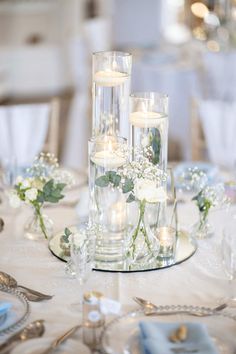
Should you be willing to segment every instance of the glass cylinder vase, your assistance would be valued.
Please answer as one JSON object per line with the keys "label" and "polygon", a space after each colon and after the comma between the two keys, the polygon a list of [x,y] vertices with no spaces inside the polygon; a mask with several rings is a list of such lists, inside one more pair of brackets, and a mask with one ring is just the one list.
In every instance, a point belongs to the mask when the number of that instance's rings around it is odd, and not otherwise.
{"label": "glass cylinder vase", "polygon": [[115,136],[101,136],[91,140],[89,144],[90,170],[89,182],[90,196],[90,208],[89,222],[96,227],[97,231],[96,240],[96,250],[95,259],[97,264],[100,262],[118,262],[123,260],[123,252],[125,233],[127,222],[127,215],[126,198],[119,186],[119,169],[126,163],[128,158],[127,153],[127,143],[126,139]]}
{"label": "glass cylinder vase", "polygon": [[[130,111],[129,120],[131,127],[131,142],[134,149],[138,150],[138,153],[143,152],[153,164],[166,171],[167,165],[168,130],[168,96],[154,92],[141,92],[139,93],[135,93],[130,96]],[[135,157],[135,151],[134,153],[134,159]]]}
{"label": "glass cylinder vase", "polygon": [[121,52],[109,51],[107,52],[98,52],[93,54],[93,130],[92,135],[95,137],[99,135],[120,135],[128,138],[128,100],[130,89],[130,80],[132,60],[131,54]]}

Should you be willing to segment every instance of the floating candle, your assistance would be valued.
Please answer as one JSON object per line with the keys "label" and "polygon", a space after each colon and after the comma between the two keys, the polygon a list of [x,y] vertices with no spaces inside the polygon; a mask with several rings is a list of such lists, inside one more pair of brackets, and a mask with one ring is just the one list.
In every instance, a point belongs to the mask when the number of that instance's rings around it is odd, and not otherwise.
{"label": "floating candle", "polygon": [[91,161],[97,165],[100,166],[108,168],[116,168],[122,166],[124,163],[125,165],[126,160],[125,156],[119,151],[116,151],[104,150],[102,151],[97,152],[91,157]]}
{"label": "floating candle", "polygon": [[116,86],[123,84],[124,82],[128,80],[128,75],[129,74],[120,72],[118,71],[106,70],[104,71],[99,71],[94,74],[94,78],[93,79],[96,84],[100,86],[105,86],[109,87]]}
{"label": "floating candle", "polygon": [[148,112],[137,111],[130,114],[130,116],[129,120],[132,125],[136,127],[143,128],[149,128],[160,127],[161,124],[165,123],[167,116],[157,112],[148,111]]}

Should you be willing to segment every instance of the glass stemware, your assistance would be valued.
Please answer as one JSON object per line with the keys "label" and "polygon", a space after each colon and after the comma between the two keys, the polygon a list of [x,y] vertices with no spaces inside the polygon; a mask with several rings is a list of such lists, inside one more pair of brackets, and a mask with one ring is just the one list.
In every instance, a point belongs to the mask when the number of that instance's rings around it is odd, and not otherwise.
{"label": "glass stemware", "polygon": [[77,233],[72,233],[70,237],[70,249],[71,265],[73,269],[75,279],[78,281],[80,289],[79,294],[79,302],[71,305],[72,307],[82,312],[83,288],[86,283],[92,271],[95,249],[95,241],[94,236],[85,229],[79,229]]}
{"label": "glass stemware", "polygon": [[234,285],[236,278],[236,220],[234,219],[224,228],[223,233],[223,237],[221,245],[222,259],[223,267],[226,274],[229,280],[230,290],[230,296],[226,299],[224,299],[224,302],[230,303],[230,306],[235,306],[236,308],[236,293],[234,290]]}

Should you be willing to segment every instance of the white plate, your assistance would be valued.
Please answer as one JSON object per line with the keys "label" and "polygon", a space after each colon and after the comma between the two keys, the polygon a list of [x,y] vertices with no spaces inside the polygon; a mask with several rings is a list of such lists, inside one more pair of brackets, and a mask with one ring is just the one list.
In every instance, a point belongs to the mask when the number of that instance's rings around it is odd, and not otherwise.
{"label": "white plate", "polygon": [[[55,338],[38,338],[36,339],[32,339],[17,345],[11,352],[11,354],[39,354],[44,350],[48,348]],[[82,343],[73,339],[68,339],[65,343],[61,344],[55,352],[59,354],[79,354],[77,353],[86,354],[91,354],[89,348]]]}
{"label": "white plate", "polygon": [[[106,354],[141,354],[141,350],[139,344],[139,325],[140,321],[165,322],[176,322],[180,323],[189,322],[198,322],[206,324],[209,334],[219,351],[219,354],[234,354],[235,337],[236,329],[236,318],[224,317],[228,315],[218,315],[203,317],[196,317],[189,314],[168,315],[150,316],[145,316],[141,309],[124,315],[114,320],[107,325],[102,334],[102,348]],[[209,313],[211,309],[202,307],[200,308],[188,306],[178,306],[178,310],[187,311],[193,310],[204,313]],[[169,312],[177,309],[177,306],[163,306],[159,308],[158,312]]]}

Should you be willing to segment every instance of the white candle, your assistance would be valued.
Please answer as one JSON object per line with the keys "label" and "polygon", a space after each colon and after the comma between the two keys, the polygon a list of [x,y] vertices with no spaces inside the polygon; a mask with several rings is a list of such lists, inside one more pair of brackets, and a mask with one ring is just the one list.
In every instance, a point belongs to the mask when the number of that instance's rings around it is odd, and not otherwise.
{"label": "white candle", "polygon": [[104,70],[106,71],[99,71],[94,74],[94,78],[93,79],[96,84],[100,86],[105,86],[110,87],[117,86],[123,84],[127,79],[128,81],[128,75],[129,74],[116,71],[108,70]]}
{"label": "white candle", "polygon": [[157,238],[159,239],[160,245],[160,249],[159,256],[165,257],[169,257],[173,256],[175,251],[176,235],[176,231],[174,228],[170,227],[160,227],[158,231]]}
{"label": "white candle", "polygon": [[125,201],[123,202],[117,202],[111,206],[109,216],[108,223],[109,221],[109,227],[111,231],[116,232],[118,232],[123,231],[126,225],[126,217],[127,219],[126,210],[126,203]]}
{"label": "white candle", "polygon": [[129,120],[132,125],[136,127],[143,128],[151,128],[160,127],[160,125],[164,124],[167,118],[167,116],[157,112],[148,111],[148,112],[137,111],[130,114],[130,116]]}
{"label": "white candle", "polygon": [[116,168],[122,166],[124,163],[125,165],[126,160],[124,156],[114,151],[104,150],[105,151],[100,151],[95,153],[91,158],[91,161],[95,163],[96,165],[108,168]]}

